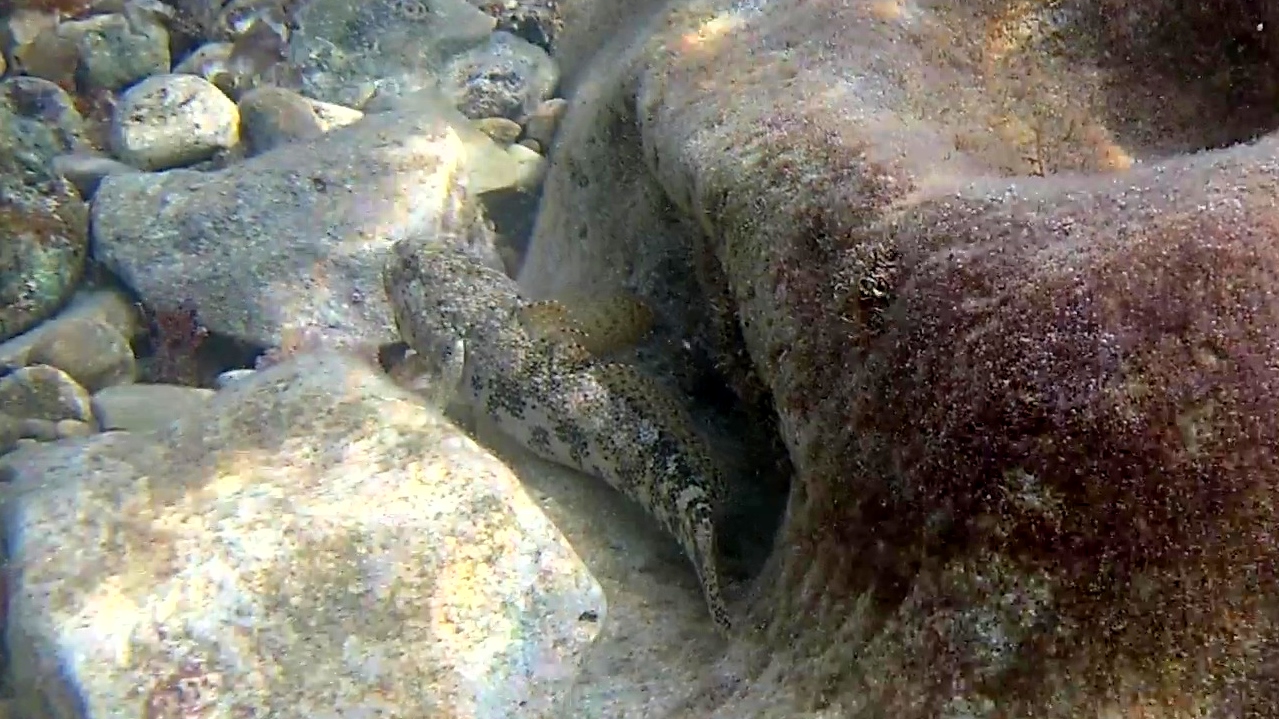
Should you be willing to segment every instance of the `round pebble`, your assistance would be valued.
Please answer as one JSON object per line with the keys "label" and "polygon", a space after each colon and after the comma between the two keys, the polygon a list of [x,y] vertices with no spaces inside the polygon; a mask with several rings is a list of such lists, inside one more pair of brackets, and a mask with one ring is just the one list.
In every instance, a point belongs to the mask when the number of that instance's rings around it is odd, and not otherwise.
{"label": "round pebble", "polygon": [[112,122],[111,148],[120,159],[141,169],[158,170],[192,164],[209,159],[220,151],[234,147],[239,141],[239,113],[235,103],[212,83],[195,75],[165,74],[150,77],[127,90],[121,99]]}
{"label": "round pebble", "polygon": [[63,370],[91,393],[108,386],[133,382],[136,376],[136,361],[128,340],[114,327],[90,318],[73,317],[54,321],[32,347],[28,355],[28,363],[48,365]]}
{"label": "round pebble", "polygon": [[70,375],[57,368],[45,365],[33,365],[18,369],[0,379],[0,406],[4,407],[6,413],[25,419],[45,420],[53,423],[63,419],[75,419],[89,422],[94,421],[90,396]]}

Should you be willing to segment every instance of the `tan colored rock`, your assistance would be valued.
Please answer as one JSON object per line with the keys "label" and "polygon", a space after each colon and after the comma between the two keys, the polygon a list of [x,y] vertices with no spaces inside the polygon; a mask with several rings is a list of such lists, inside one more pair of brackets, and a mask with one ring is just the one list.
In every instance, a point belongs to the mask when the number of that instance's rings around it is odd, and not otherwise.
{"label": "tan colored rock", "polygon": [[53,366],[66,372],[90,393],[112,385],[134,382],[137,369],[132,349],[127,339],[114,327],[102,321],[80,317],[73,317],[65,320],[52,322],[49,331],[42,334],[32,347],[27,357],[27,363]]}
{"label": "tan colored rock", "polygon": [[377,712],[390,717],[563,717],[554,709],[606,615],[601,588],[506,467],[374,368],[342,356],[311,354],[267,369],[217,394],[204,410],[158,435],[111,432],[76,441],[24,447],[0,459],[0,473],[14,477],[4,523],[10,564],[9,653],[21,715],[191,717],[225,713],[296,718]]}
{"label": "tan colored rock", "polygon": [[242,134],[250,146],[253,154],[259,154],[285,143],[311,139],[325,133],[321,123],[310,102],[302,96],[290,90],[271,86],[266,86],[248,90],[238,100]]}
{"label": "tan colored rock", "polygon": [[58,439],[68,439],[72,438],[85,437],[92,434],[97,430],[94,426],[86,422],[76,420],[66,419],[56,423],[55,431]]}
{"label": "tan colored rock", "polygon": [[[1273,12],[1255,3],[1207,4],[1188,0],[930,3],[781,1],[745,12],[605,1],[580,4],[556,47],[575,105],[565,117],[521,283],[534,296],[636,289],[673,325],[700,329],[683,338],[722,372],[744,400],[768,406],[795,468],[782,532],[745,609],[760,621],[704,669],[677,717],[878,718],[990,717],[1269,717],[1279,712],[1279,675],[1266,649],[1279,639],[1279,556],[1273,507],[1279,479],[1279,243],[1276,31]],[[1243,41],[1257,49],[1245,58],[1221,51]],[[633,707],[610,707],[609,717],[647,715]],[[634,134],[617,133],[619,117],[635,123]],[[649,27],[637,37],[611,29]]]}
{"label": "tan colored rock", "polygon": [[30,364],[28,358],[32,348],[49,333],[58,331],[58,324],[65,321],[76,321],[85,320],[102,323],[114,328],[121,334],[132,341],[144,328],[139,311],[130,298],[115,290],[100,289],[79,291],[72,299],[56,316],[21,335],[0,343],[0,361],[20,366]]}
{"label": "tan colored rock", "polygon": [[508,145],[514,143],[519,137],[522,131],[521,126],[512,120],[502,117],[481,118],[475,121],[476,126],[483,132],[499,144]]}
{"label": "tan colored rock", "polygon": [[545,148],[550,147],[560,123],[568,107],[568,101],[562,98],[553,98],[544,101],[525,119],[524,130],[526,137],[535,141]]}
{"label": "tan colored rock", "polygon": [[91,421],[93,418],[89,394],[67,373],[55,367],[44,365],[34,365],[18,369],[0,378],[0,407],[6,413],[26,419],[38,419],[54,422],[64,419]]}
{"label": "tan colored rock", "polygon": [[364,113],[358,110],[344,106],[308,98],[313,110],[321,123],[322,129],[326,132],[352,124],[363,117]]}

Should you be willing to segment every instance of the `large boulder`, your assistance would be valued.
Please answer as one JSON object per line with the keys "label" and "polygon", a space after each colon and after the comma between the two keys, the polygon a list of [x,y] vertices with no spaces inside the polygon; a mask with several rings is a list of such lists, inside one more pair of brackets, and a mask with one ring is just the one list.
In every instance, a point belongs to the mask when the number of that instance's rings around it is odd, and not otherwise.
{"label": "large boulder", "polygon": [[[761,628],[731,649],[736,682],[713,670],[687,700],[688,716],[996,717],[1274,716],[1278,709],[1275,486],[1279,476],[1279,220],[1274,189],[1279,178],[1279,18],[1260,1],[1088,0],[953,3],[792,0],[753,4],[567,2],[558,58],[575,98],[562,127],[522,282],[530,295],[636,290],[722,369],[743,396],[764,392],[796,470],[783,527],[748,608]],[[596,39],[609,28],[626,27],[607,44]]]}
{"label": "large boulder", "polygon": [[557,708],[608,613],[601,588],[572,548],[506,466],[375,368],[341,354],[301,354],[223,390],[168,426],[153,432],[108,432],[80,440],[28,446],[0,459],[0,478],[6,479],[3,530],[8,564],[6,645],[20,716],[77,719],[131,716],[164,719],[224,716],[443,716],[469,719],[564,716]]}

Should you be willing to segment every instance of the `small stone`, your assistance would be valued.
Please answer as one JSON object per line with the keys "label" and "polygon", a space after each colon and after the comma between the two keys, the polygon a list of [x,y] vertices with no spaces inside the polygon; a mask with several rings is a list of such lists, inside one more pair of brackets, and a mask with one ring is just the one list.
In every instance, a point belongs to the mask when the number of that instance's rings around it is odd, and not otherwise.
{"label": "small stone", "polygon": [[117,90],[149,76],[167,72],[170,66],[169,35],[166,29],[157,22],[141,18],[133,23],[123,15],[114,13],[94,16],[82,20],[65,22],[58,28],[59,35],[74,42],[77,48],[79,61],[79,78],[85,88]]}
{"label": "small stone", "polygon": [[525,119],[524,133],[527,138],[535,140],[544,148],[549,148],[559,124],[568,107],[567,101],[562,98],[553,98],[543,102]]}
{"label": "small stone", "polygon": [[489,117],[521,118],[529,113],[551,94],[558,82],[559,72],[555,62],[542,49],[508,33],[499,31],[492,34],[488,43],[458,56],[446,69],[444,86],[458,109],[466,116],[475,119]]}
{"label": "small stone", "polygon": [[283,88],[266,86],[250,90],[241,97],[238,104],[244,136],[252,154],[260,154],[280,145],[299,140],[311,139],[322,135],[325,130],[311,103],[301,95]]}
{"label": "small stone", "polygon": [[234,102],[209,81],[192,75],[166,74],[152,76],[132,87],[123,94],[113,119],[111,137],[112,149],[120,159],[136,167],[152,170],[167,169],[200,162],[236,145],[239,139],[239,112]]}
{"label": "small stone", "polygon": [[91,435],[95,433],[94,427],[88,423],[76,420],[67,419],[59,421],[55,425],[55,431],[57,438],[61,439],[83,437]]}
{"label": "small stone", "polygon": [[244,368],[224,371],[217,376],[215,380],[215,387],[220,390],[225,389],[237,383],[245,380],[253,376],[257,370]]}
{"label": "small stone", "polygon": [[0,113],[13,115],[12,123],[0,121],[0,146],[15,143],[24,144],[26,151],[32,151],[43,161],[48,161],[58,154],[87,148],[85,119],[76,107],[74,98],[55,82],[32,76],[14,76],[0,82]]}
{"label": "small stone", "polygon": [[541,182],[545,175],[547,167],[547,162],[546,158],[526,146],[515,144],[506,148],[508,153],[516,162],[518,169],[515,187],[526,191],[536,188]]}
{"label": "small stone", "polygon": [[[0,48],[6,56],[19,56],[24,48],[29,45],[40,35],[47,30],[56,29],[58,22],[58,13],[46,10],[31,8],[18,8],[0,18]],[[16,65],[15,70],[22,69]]]}
{"label": "small stone", "polygon": [[543,147],[541,143],[535,139],[531,138],[525,138],[520,140],[518,144],[527,148],[539,154],[539,155],[543,154]]}
{"label": "small stone", "polygon": [[136,362],[128,340],[115,328],[103,322],[91,319],[74,317],[50,323],[52,327],[32,346],[27,362],[57,367],[70,375],[90,393],[112,385],[132,383],[136,376]]}
{"label": "small stone", "polygon": [[11,488],[4,523],[7,557],[23,571],[10,574],[9,628],[12,686],[22,706],[46,707],[49,695],[75,697],[80,716],[206,719],[215,716],[555,717],[609,614],[600,584],[509,468],[441,416],[395,386],[376,368],[348,357],[310,355],[263,371],[251,381],[223,393],[161,433],[112,432],[20,450],[0,462]]}
{"label": "small stone", "polygon": [[19,420],[19,428],[23,439],[46,442],[57,440],[57,423],[48,419],[32,418]]}
{"label": "small stone", "polygon": [[109,157],[85,153],[71,153],[55,157],[52,162],[53,170],[71,182],[85,199],[91,200],[103,178],[113,174],[137,173],[138,169]]}
{"label": "small stone", "polygon": [[177,74],[188,74],[198,76],[215,83],[217,75],[228,72],[228,63],[235,46],[229,42],[209,42],[200,46],[180,61],[171,71]]}
{"label": "small stone", "polygon": [[209,389],[167,384],[133,384],[108,387],[96,393],[92,399],[95,414],[103,431],[118,430],[144,432],[162,429],[178,419],[199,410],[216,393]]}
{"label": "small stone", "polygon": [[556,0],[507,0],[503,2],[483,2],[472,0],[497,20],[497,29],[507,31],[551,53],[555,38],[563,28],[563,20],[560,10],[560,3]]}
{"label": "small stone", "polygon": [[7,365],[14,369],[31,364],[28,360],[31,348],[60,322],[72,318],[87,318],[107,324],[129,339],[137,338],[144,328],[137,306],[131,298],[114,289],[97,289],[78,292],[66,306],[49,321],[43,322],[31,330],[14,338],[0,343],[0,376],[6,373],[3,368]]}
{"label": "small stone", "polygon": [[30,85],[49,83],[33,78],[12,78],[0,84],[0,342],[28,330],[55,313],[71,295],[84,272],[88,251],[88,207],[71,183],[51,171],[48,161],[65,150],[70,141],[54,127],[61,110],[55,105],[41,104],[53,95],[25,92]]}
{"label": "small stone", "polygon": [[[69,87],[73,87],[78,66],[79,51],[74,41],[59,36],[56,27],[56,17],[28,12],[21,14],[28,18],[37,18],[22,28],[23,41],[14,41],[10,54],[16,69],[27,75],[48,80]],[[43,24],[46,20],[53,20],[49,25]]]}
{"label": "small stone", "polygon": [[477,127],[499,144],[508,145],[514,143],[523,130],[518,123],[508,118],[502,117],[488,117],[476,121]]}
{"label": "small stone", "polygon": [[0,407],[5,407],[5,412],[26,419],[41,419],[54,422],[64,419],[92,421],[93,415],[90,396],[70,375],[57,368],[44,365],[33,365],[18,369],[0,379]]}
{"label": "small stone", "polygon": [[324,132],[350,125],[364,117],[365,113],[349,107],[307,98],[318,118]]}

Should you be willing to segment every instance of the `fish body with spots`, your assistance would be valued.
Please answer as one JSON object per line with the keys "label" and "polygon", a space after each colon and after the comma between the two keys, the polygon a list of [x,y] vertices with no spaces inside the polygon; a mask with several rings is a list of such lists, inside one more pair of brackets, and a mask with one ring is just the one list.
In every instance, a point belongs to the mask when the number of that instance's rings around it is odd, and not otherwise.
{"label": "fish body with spots", "polygon": [[639,504],[667,532],[677,540],[695,568],[714,624],[723,633],[732,625],[721,587],[714,516],[725,491],[725,477],[683,408],[647,377],[631,366],[598,360],[586,347],[600,342],[573,341],[572,328],[548,327],[536,318],[563,314],[522,298],[514,280],[463,250],[436,243],[406,240],[397,242],[383,277],[401,337],[418,354],[430,358],[451,397],[483,415],[502,431],[539,456],[602,479]]}

